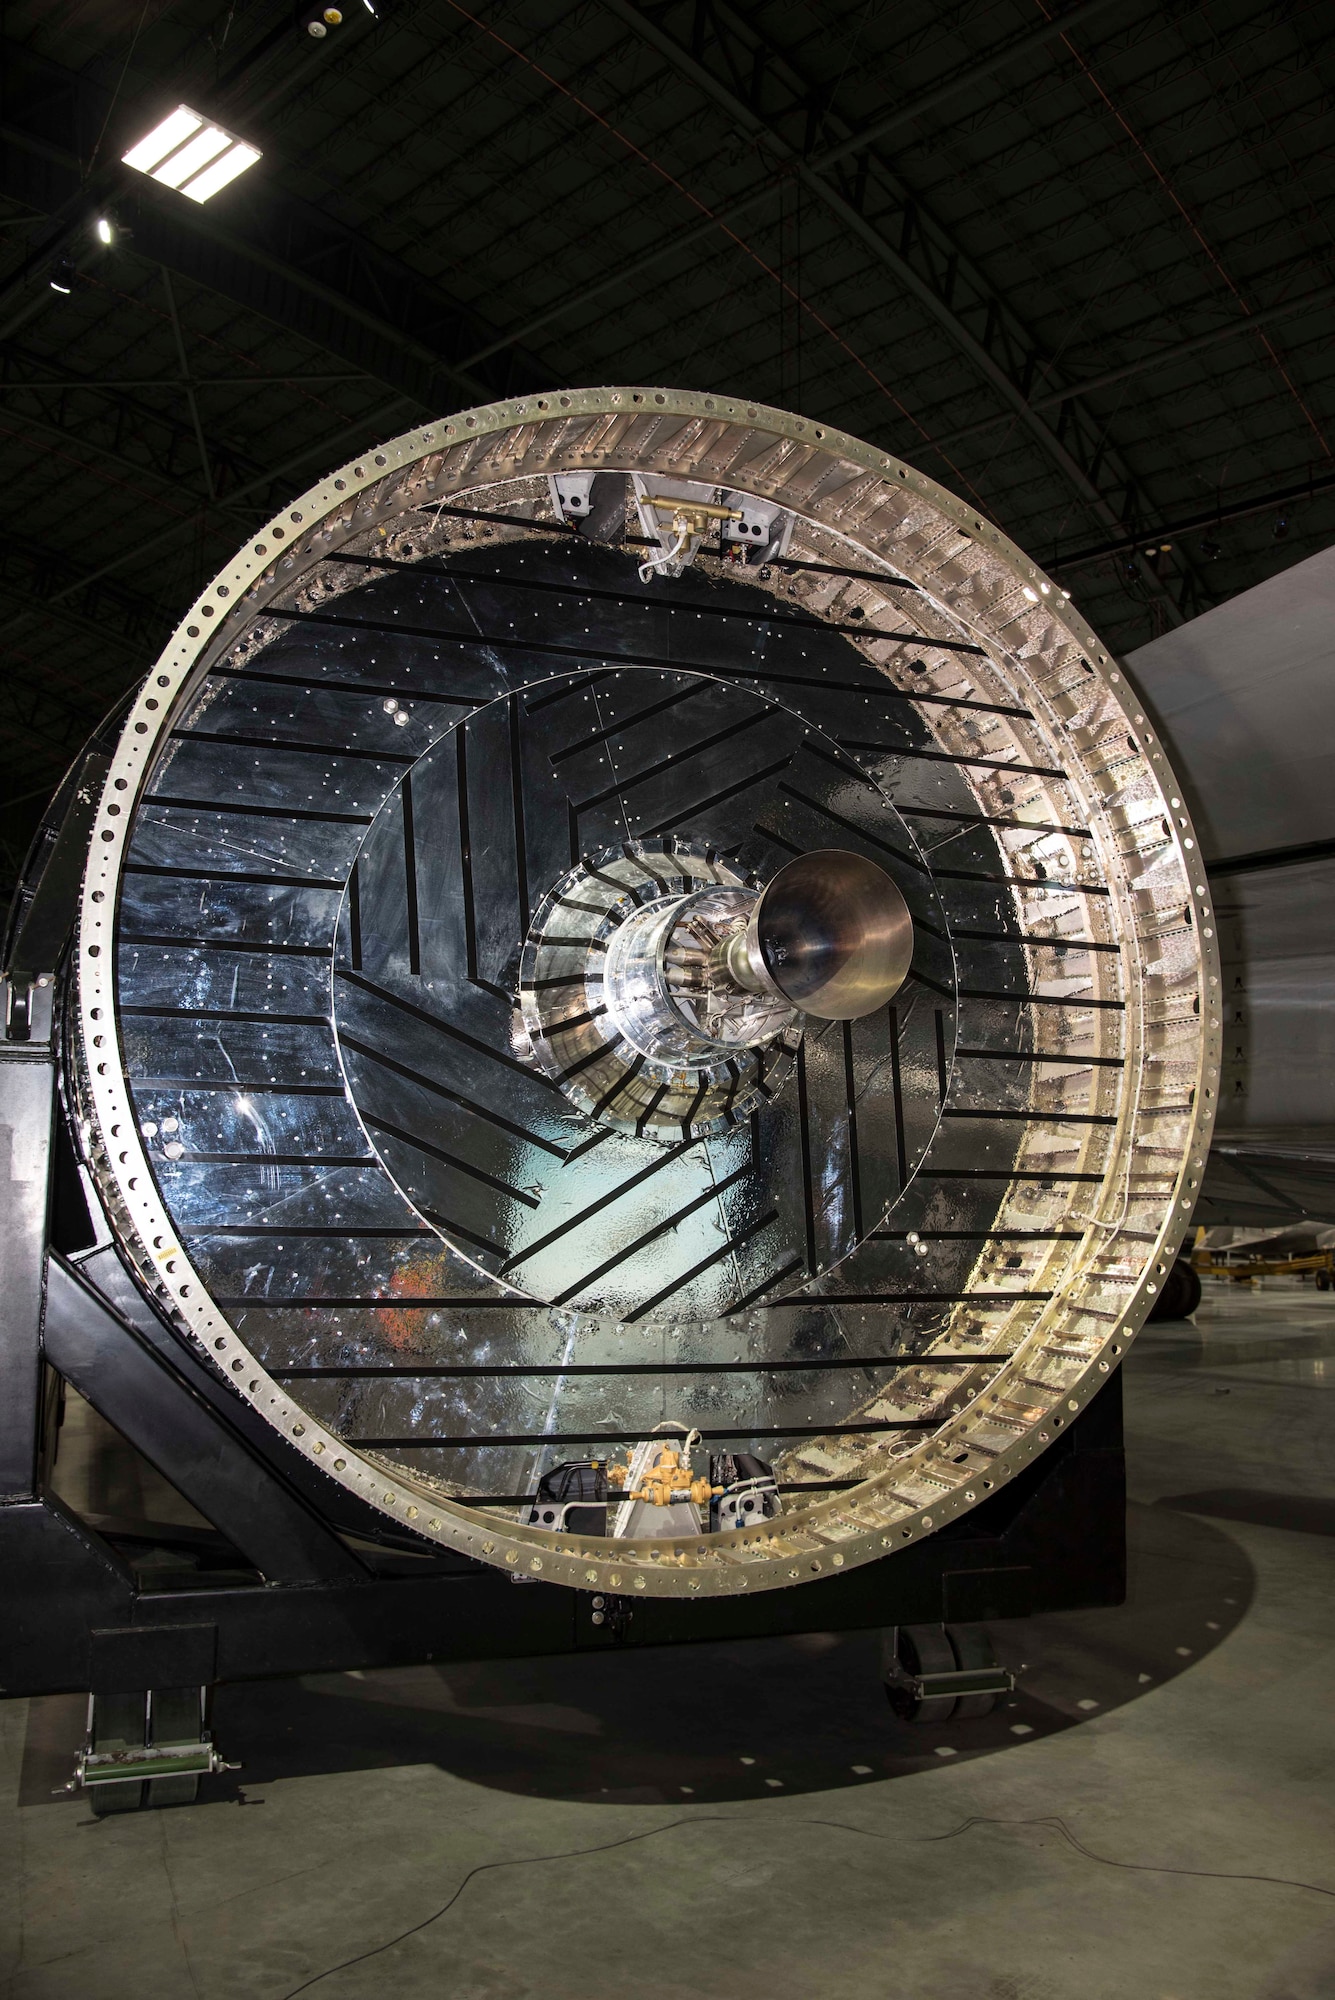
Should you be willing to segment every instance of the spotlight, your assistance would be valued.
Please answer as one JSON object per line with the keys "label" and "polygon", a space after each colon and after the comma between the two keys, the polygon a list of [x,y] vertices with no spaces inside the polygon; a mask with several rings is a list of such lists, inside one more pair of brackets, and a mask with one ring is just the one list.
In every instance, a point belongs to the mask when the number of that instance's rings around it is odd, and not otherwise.
{"label": "spotlight", "polygon": [[61,258],[53,265],[49,279],[50,289],[67,296],[72,292],[76,269],[68,258]]}
{"label": "spotlight", "polygon": [[94,232],[98,242],[105,246],[111,246],[115,240],[115,230],[113,224],[109,218],[104,216],[97,219],[94,226]]}
{"label": "spotlight", "polygon": [[257,149],[187,107],[179,106],[122,157],[123,162],[202,204],[262,157]]}
{"label": "spotlight", "polygon": [[318,40],[326,37],[330,31],[342,25],[344,16],[341,8],[336,5],[304,6],[299,12],[299,22],[309,36]]}

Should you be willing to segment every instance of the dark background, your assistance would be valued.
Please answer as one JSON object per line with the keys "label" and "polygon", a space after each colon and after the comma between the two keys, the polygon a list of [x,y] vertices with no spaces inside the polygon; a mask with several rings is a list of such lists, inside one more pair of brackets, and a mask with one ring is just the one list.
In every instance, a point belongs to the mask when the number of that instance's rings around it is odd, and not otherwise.
{"label": "dark background", "polygon": [[[11,882],[35,818],[84,733],[151,662],[186,604],[255,525],[332,464],[426,416],[547,384],[629,381],[711,389],[785,404],[889,448],[975,502],[1060,578],[1110,645],[1124,652],[1329,543],[1335,527],[1331,99],[1335,11],[1303,0],[1088,0],[1059,10],[1047,0],[835,4],[504,0],[346,0],[344,22],[316,42],[284,0],[17,0],[5,9],[0,137],[0,889]],[[182,100],[260,145],[263,161],[203,208],[119,165],[120,153]],[[110,249],[93,232],[99,214],[116,224]]]}

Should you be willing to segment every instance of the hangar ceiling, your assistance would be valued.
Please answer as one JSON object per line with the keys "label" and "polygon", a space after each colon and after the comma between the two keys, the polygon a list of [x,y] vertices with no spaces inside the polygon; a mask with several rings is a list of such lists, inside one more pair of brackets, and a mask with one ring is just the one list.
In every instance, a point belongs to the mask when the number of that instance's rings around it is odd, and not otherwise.
{"label": "hangar ceiling", "polygon": [[[1320,5],[1239,0],[976,0],[972,5],[604,0],[344,0],[344,21],[317,40],[284,0],[10,0],[0,112],[0,469],[8,515],[0,551],[2,872],[11,880],[33,821],[79,742],[152,660],[184,606],[255,524],[329,465],[421,418],[531,387],[630,380],[742,394],[800,410],[893,450],[977,504],[1057,576],[1110,645],[1124,652],[1328,544],[1335,532],[1331,95],[1335,22]],[[202,207],[120,165],[125,149],[180,101],[216,117],[264,151],[254,169]]]}

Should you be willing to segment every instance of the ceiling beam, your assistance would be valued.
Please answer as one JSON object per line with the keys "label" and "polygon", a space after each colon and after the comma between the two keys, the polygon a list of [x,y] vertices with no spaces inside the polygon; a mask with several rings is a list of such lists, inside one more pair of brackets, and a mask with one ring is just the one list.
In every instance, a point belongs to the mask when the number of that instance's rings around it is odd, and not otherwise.
{"label": "ceiling beam", "polygon": [[1222,497],[1214,507],[1193,515],[1054,557],[1045,565],[1050,571],[1060,572],[1121,554],[1129,554],[1151,544],[1161,544],[1168,538],[1211,529],[1227,521],[1240,519],[1313,498],[1335,489],[1335,472],[1311,473],[1304,481],[1229,500]]}
{"label": "ceiling beam", "polygon": [[205,437],[195,388],[189,372],[189,362],[174,288],[169,270],[164,265],[161,270],[180,370],[180,376],[193,426],[203,480],[210,500],[216,500],[217,492],[212,455]]}
{"label": "ceiling beam", "polygon": [[47,617],[52,617],[95,644],[120,648],[142,660],[155,656],[171,630],[174,615],[170,609],[110,583],[80,587],[77,565],[67,553],[8,531],[0,544],[0,592]]}
{"label": "ceiling beam", "polygon": [[[893,110],[814,155],[808,163],[820,172],[862,149],[907,129],[1017,60],[1027,57],[1064,33],[1116,4],[1116,0],[1086,0],[1077,6],[966,61],[928,89],[896,106]],[[771,199],[790,179],[786,171],[771,173],[747,193],[714,207],[708,219],[667,236],[642,257],[621,264],[603,280],[573,289],[490,344],[465,357],[463,366],[479,365],[507,344],[523,341],[611,292],[618,292]]]}
{"label": "ceiling beam", "polygon": [[[1031,400],[1031,408],[1041,413],[1143,374],[1156,372],[1195,353],[1251,334],[1259,327],[1302,312],[1322,308],[1335,301],[1335,285],[1330,285],[1276,306],[1231,322],[1226,326],[1158,348],[1152,354],[1090,378],[1074,381],[1065,387]],[[1006,418],[1001,414],[948,434],[939,442],[946,447],[987,431]]]}
{"label": "ceiling beam", "polygon": [[[166,389],[184,395],[186,385],[179,376],[159,377],[146,376],[103,378],[48,375],[0,383],[0,397],[32,389]],[[191,383],[196,389],[218,387],[319,386],[350,383],[374,384],[377,379],[364,373],[269,375],[259,373],[252,375],[222,376],[191,376]]]}
{"label": "ceiling beam", "polygon": [[[11,632],[31,623],[36,629],[30,650],[6,642],[9,671],[0,677],[0,737],[39,746],[46,756],[63,760],[72,755],[117,696],[140,677],[171,631],[172,613],[108,582],[82,588],[69,554],[8,531],[0,548],[0,599],[9,614],[4,629]],[[48,653],[40,639],[47,634],[58,642]],[[72,655],[77,665],[62,665]]]}
{"label": "ceiling beam", "polygon": [[1118,0],[1086,0],[1009,39],[992,50],[968,61],[943,81],[863,127],[852,131],[812,156],[809,163],[820,172],[870,146],[898,134],[952,101],[964,89],[975,87],[1012,62],[1028,56],[1108,10]]}
{"label": "ceiling beam", "polygon": [[[1053,371],[1039,345],[1005,299],[977,270],[893,172],[864,144],[865,157],[897,199],[906,221],[897,247],[867,215],[851,191],[846,192],[813,163],[816,153],[790,142],[771,116],[763,117],[703,61],[680,44],[632,0],[601,0],[602,6],[715,103],[739,129],[762,141],[792,174],[936,322],[976,372],[1024,426],[1099,521],[1111,529],[1124,527],[1117,510],[1092,475],[1106,467],[1116,487],[1138,486],[1105,437],[1078,440],[1073,423],[1061,437],[1029,400],[1029,382]],[[727,50],[732,61],[739,43],[765,55],[764,72],[782,84],[794,112],[820,102],[815,86],[795,72],[788,58],[735,13],[728,14],[727,33],[717,33],[711,46]],[[1137,558],[1141,580],[1173,624],[1183,623],[1183,613],[1168,587],[1141,558]],[[976,333],[961,315],[955,299],[966,276],[976,304],[983,305],[991,340]],[[1023,369],[1019,381],[993,350],[1008,345]],[[839,142],[839,157],[854,150],[853,134],[846,129]],[[826,107],[819,122],[823,129],[836,122],[832,107]],[[1084,463],[1071,447],[1077,441],[1085,446]],[[908,254],[916,236],[919,255]]]}
{"label": "ceiling beam", "polygon": [[[0,678],[0,737],[39,744],[49,757],[67,762],[122,691],[138,679],[137,669],[126,669],[112,688],[99,694],[71,682],[70,676],[53,674],[49,660],[29,651],[10,647],[10,657],[23,662],[29,671],[21,677],[11,671]],[[66,699],[56,691],[57,684],[73,687],[74,699]]]}
{"label": "ceiling beam", "polygon": [[[145,456],[137,459],[97,434],[106,427],[70,410],[66,400],[68,391],[58,391],[51,406],[39,413],[11,408],[13,397],[5,398],[9,424],[23,427],[10,433],[20,441],[26,432],[62,442],[100,459],[141,480],[157,482],[164,490],[159,504],[168,506],[168,495],[196,504],[206,498],[197,481],[190,480],[184,467],[174,468],[169,455],[151,446],[146,423],[131,423],[126,430],[116,419],[119,413],[112,411],[111,436],[144,448]],[[210,496],[223,511],[232,512],[233,494],[215,495]],[[146,491],[138,496],[154,505],[156,496]],[[42,391],[34,390],[34,401],[42,403]],[[248,523],[252,510],[245,510],[243,517]],[[11,383],[6,386],[15,391],[20,385]],[[181,427],[172,426],[178,437]]]}
{"label": "ceiling beam", "polygon": [[[124,165],[116,138],[125,139],[124,118],[112,127],[112,115],[124,97],[130,57],[126,57],[112,94],[95,86],[76,107],[61,106],[79,169],[77,181],[42,219],[55,225],[18,268],[0,279],[0,310],[9,309],[0,325],[0,335],[9,336],[41,309],[40,281],[60,254],[76,265],[88,259],[87,230],[94,219],[112,205],[118,207],[140,176]],[[200,96],[192,88],[192,95],[220,124],[230,127],[236,117],[255,119],[293,93],[315,66],[328,61],[331,46],[347,49],[346,39],[333,46],[322,38],[306,44],[305,60],[284,62],[280,76],[258,97],[243,95],[252,72],[287,36],[280,23]],[[22,44],[11,44],[4,75],[9,79],[26,64],[41,75],[35,91],[28,77],[18,95],[20,125],[37,108],[36,131],[50,133],[53,104],[71,74]],[[162,113],[161,91],[153,86],[151,118],[155,123]],[[372,24],[378,24],[375,8],[367,2]],[[358,25],[365,31],[365,16],[357,16]]]}
{"label": "ceiling beam", "polygon": [[[217,211],[191,203],[142,175],[131,174],[117,200],[117,212],[132,231],[134,253],[218,294],[409,396],[434,414],[451,391],[469,401],[490,401],[533,387],[550,387],[550,373],[509,339],[485,363],[469,364],[464,357],[488,343],[493,331],[470,307],[318,206],[283,190],[278,161],[257,190],[239,182]],[[102,85],[7,41],[0,139],[0,193],[52,212],[76,198],[81,185],[80,138],[112,115],[116,130],[134,123],[129,105],[115,106]],[[47,291],[45,268],[32,258],[16,278]]]}
{"label": "ceiling beam", "polygon": [[[395,398],[271,467],[227,497],[232,503],[286,484],[298,470],[304,470],[314,461],[323,469],[339,464],[351,441],[382,441],[387,423],[405,418],[405,398]],[[206,526],[214,509],[207,505],[142,541],[55,592],[44,601],[44,606],[62,602],[92,587],[119,570],[157,554],[181,538]],[[40,614],[34,608],[0,624],[0,634],[11,632]]]}
{"label": "ceiling beam", "polygon": [[[32,405],[25,420],[77,440],[82,445],[130,471],[159,478],[176,494],[201,499],[205,489],[189,481],[189,470],[198,453],[206,455],[227,505],[228,490],[259,470],[259,460],[214,435],[203,439],[198,421],[190,426],[169,407],[164,407],[130,391],[150,386],[173,389],[175,402],[191,410],[191,392],[204,384],[181,375],[159,383],[139,381],[116,383],[80,377],[68,368],[61,377],[50,379],[48,358],[15,342],[0,342],[0,397],[7,407],[28,397]],[[76,416],[65,400],[75,392],[88,392],[93,405],[82,404]]]}
{"label": "ceiling beam", "polygon": [[50,603],[43,593],[25,590],[12,579],[7,561],[0,569],[0,599],[32,608],[66,632],[85,641],[94,652],[93,657],[107,650],[120,657],[142,660],[142,649],[113,629],[104,629],[64,603]]}

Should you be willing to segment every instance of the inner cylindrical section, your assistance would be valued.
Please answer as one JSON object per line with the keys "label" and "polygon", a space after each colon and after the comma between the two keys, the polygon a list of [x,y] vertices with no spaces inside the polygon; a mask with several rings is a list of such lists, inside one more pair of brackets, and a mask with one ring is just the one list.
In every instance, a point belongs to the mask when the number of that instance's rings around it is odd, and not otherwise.
{"label": "inner cylindrical section", "polygon": [[730,969],[728,947],[736,935],[744,936],[757,900],[756,892],[740,886],[715,885],[681,896],[656,899],[636,912],[617,930],[606,955],[602,994],[612,1025],[627,1044],[646,1059],[671,1070],[706,1067],[718,1061],[721,1053],[763,1043],[796,1021],[796,1009],[774,990],[758,993],[742,988]]}

